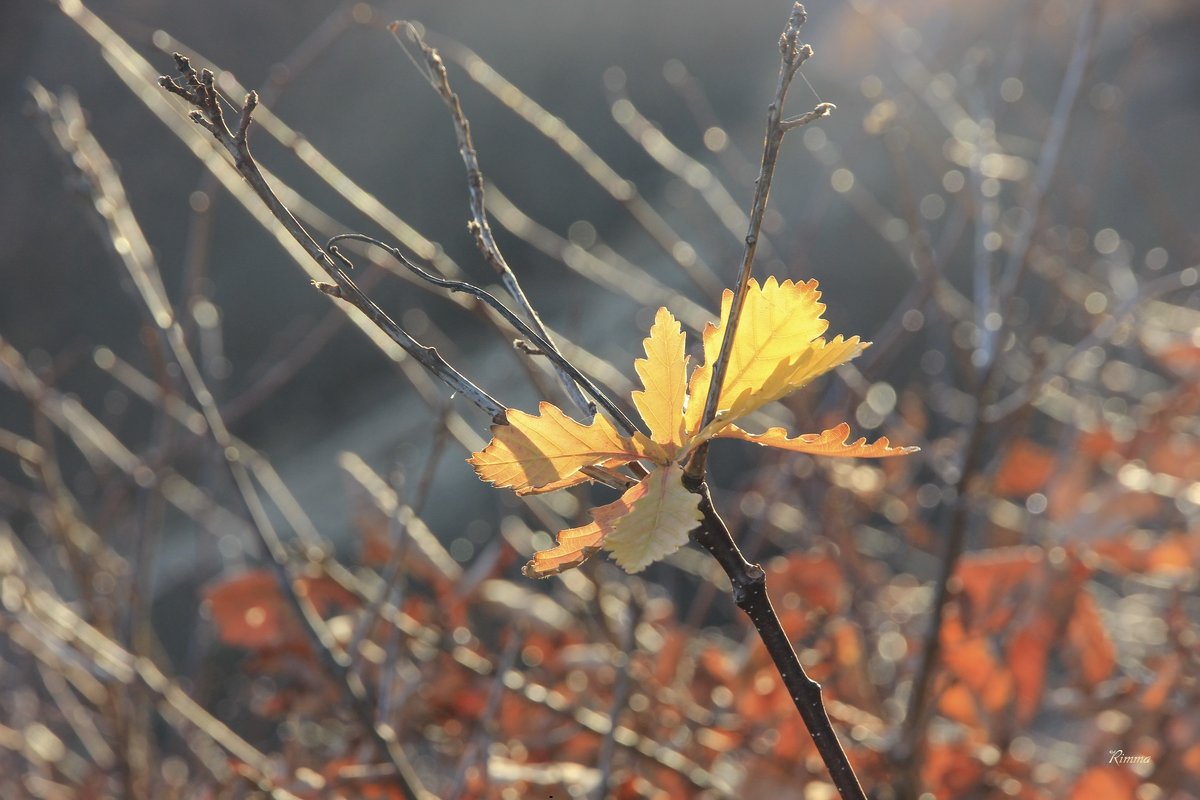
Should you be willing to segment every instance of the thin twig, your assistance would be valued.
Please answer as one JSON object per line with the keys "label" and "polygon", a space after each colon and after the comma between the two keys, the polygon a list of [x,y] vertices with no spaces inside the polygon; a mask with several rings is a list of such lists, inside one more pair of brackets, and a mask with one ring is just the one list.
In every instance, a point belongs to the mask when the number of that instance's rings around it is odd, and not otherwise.
{"label": "thin twig", "polygon": [[617,666],[617,677],[608,716],[610,720],[609,730],[602,739],[597,759],[599,777],[592,797],[596,800],[602,800],[610,796],[613,762],[616,751],[615,735],[621,715],[627,707],[633,686],[632,677],[633,659],[637,646],[636,630],[641,621],[643,604],[637,596],[637,587],[630,585],[627,600],[621,605],[624,612],[620,660]]}
{"label": "thin twig", "polygon": [[[701,525],[692,534],[697,543],[715,558],[731,581],[735,603],[749,616],[772,659],[843,800],[865,800],[864,793],[831,724],[822,699],[820,685],[806,674],[771,604],[766,588],[766,574],[760,565],[748,563],[713,505],[705,478],[707,449],[701,446],[691,460],[684,481],[688,489],[700,495]],[[782,114],[788,88],[803,63],[812,55],[811,47],[799,43],[799,31],[807,16],[803,4],[795,3],[779,43],[782,55],[776,95],[768,110],[767,130],[760,172],[752,205],[743,258],[730,314],[725,327],[720,353],[715,363],[711,383],[700,425],[701,429],[715,418],[720,390],[728,364],[744,298],[748,289],[760,230],[782,141],[788,130],[829,113],[834,106],[823,103],[807,115],[784,121]]]}
{"label": "thin twig", "polygon": [[1081,12],[1071,56],[1052,114],[1050,127],[1043,142],[1034,180],[1021,204],[1023,214],[1022,223],[1009,250],[1009,255],[1000,278],[998,296],[1003,300],[1011,297],[1016,289],[1040,218],[1041,206],[1058,167],[1059,159],[1074,106],[1090,61],[1098,29],[1099,15],[1094,0],[1089,0]]}
{"label": "thin twig", "polygon": [[[454,784],[447,796],[455,800],[465,797],[472,771],[480,771],[486,784],[488,748],[497,735],[496,721],[505,692],[504,679],[496,678],[491,682],[484,708],[476,722],[476,730],[460,759]],[[524,631],[518,628],[510,636],[497,667],[498,676],[506,675],[514,669],[524,638]]]}
{"label": "thin twig", "polygon": [[592,181],[623,207],[652,240],[706,297],[718,297],[723,287],[712,269],[640,193],[633,181],[624,177],[598,155],[594,149],[562,120],[543,107],[466,46],[444,36],[429,34],[448,57],[464,68],[469,79],[491,94],[555,145],[568,158],[577,164]]}
{"label": "thin twig", "polygon": [[271,190],[249,150],[248,133],[253,113],[258,103],[257,94],[252,91],[246,95],[234,133],[226,123],[219,94],[215,90],[213,73],[207,69],[197,72],[184,55],[175,54],[176,65],[185,85],[180,84],[170,77],[161,76],[159,82],[164,89],[183,98],[196,109],[188,114],[194,122],[209,131],[213,137],[230,155],[238,172],[277,220],[334,282],[337,291],[327,291],[327,285],[317,284],[325,293],[351,303],[362,312],[385,334],[454,391],[462,393],[495,420],[500,421],[504,407],[442,359],[435,349],[421,345],[365,295],[349,277],[317,243]]}
{"label": "thin twig", "polygon": [[[699,429],[703,428],[715,419],[721,387],[728,365],[757,250],[758,241],[780,150],[784,137],[789,130],[829,114],[835,107],[829,103],[821,103],[809,113],[792,120],[784,120],[782,116],[788,90],[799,69],[812,54],[812,47],[799,43],[799,32],[806,19],[806,13],[802,4],[796,2],[780,40],[782,56],[775,97],[768,108],[767,129],[760,170],[752,203],[744,250],[728,321],[725,326],[720,351],[715,363]],[[697,453],[698,471],[692,473],[701,475],[705,450]]]}
{"label": "thin twig", "polygon": [[[533,306],[527,298],[515,274],[509,266],[492,234],[485,207],[484,179],[470,132],[470,125],[462,109],[460,99],[450,86],[447,70],[440,54],[426,43],[415,26],[407,22],[394,22],[390,27],[393,37],[408,52],[408,44],[400,35],[401,30],[420,51],[427,70],[423,71],[430,84],[450,110],[460,154],[467,172],[467,180],[472,218],[468,227],[480,252],[499,277],[503,286],[529,320],[531,325],[549,346],[548,353],[558,353],[557,347]],[[556,361],[560,381],[568,397],[582,412],[592,417],[596,408],[582,396],[575,382],[577,378]]]}
{"label": "thin twig", "polygon": [[[98,144],[85,129],[81,119],[63,120],[73,133],[69,139],[59,138],[60,146],[79,157],[73,159],[97,199],[94,205],[106,223],[113,241],[123,240],[131,245],[114,249],[127,270],[146,309],[160,331],[206,421],[210,435],[224,456],[233,480],[283,592],[299,616],[325,666],[337,678],[368,729],[396,766],[398,783],[406,796],[414,799],[428,796],[394,738],[383,735],[373,719],[374,703],[366,697],[366,688],[352,679],[344,655],[338,652],[326,627],[309,601],[299,596],[291,580],[288,554],[272,525],[236,445],[191,354],[162,285],[157,266],[136,220],[124,201],[119,179]],[[208,112],[197,121],[211,131],[228,134],[211,72],[195,73],[183,60],[178,62],[194,100]],[[254,101],[249,97],[237,126],[236,140],[244,147]],[[44,90],[38,95],[41,108],[52,120],[59,111],[53,96]]]}
{"label": "thin twig", "polygon": [[[50,582],[35,571],[34,563],[22,550],[16,537],[4,521],[0,520],[0,574],[21,577],[11,585],[18,596],[17,624],[28,633],[18,638],[13,630],[5,631],[9,639],[30,652],[57,672],[70,675],[72,671],[60,662],[66,653],[77,654],[110,683],[126,687],[138,681],[158,698],[162,719],[178,730],[181,719],[214,742],[241,765],[243,774],[271,797],[280,800],[300,800],[280,785],[278,772],[267,757],[202,708],[150,660],[130,653],[78,615],[72,607],[46,587]],[[51,642],[64,644],[68,649],[49,647]]]}
{"label": "thin twig", "polygon": [[[635,106],[625,89],[623,77],[618,85],[606,80],[613,117],[630,138],[665,170],[680,179],[687,186],[696,192],[731,235],[741,241],[750,220],[723,182],[705,165],[685,152],[671,140]],[[776,250],[765,236],[760,236],[760,245],[768,258],[776,256]]]}
{"label": "thin twig", "polygon": [[[613,400],[559,352],[552,342],[506,307],[497,298],[481,288],[467,282],[440,278],[422,269],[413,263],[399,250],[364,234],[350,233],[333,236],[325,247],[330,254],[349,263],[336,247],[336,242],[349,239],[368,243],[382,248],[405,267],[423,280],[453,292],[467,293],[485,303],[523,334],[533,340],[542,355],[553,361],[558,369],[570,376],[573,383],[577,382],[592,397],[631,435],[639,430],[638,426],[619,408]],[[595,414],[595,409],[592,405],[590,413]]]}

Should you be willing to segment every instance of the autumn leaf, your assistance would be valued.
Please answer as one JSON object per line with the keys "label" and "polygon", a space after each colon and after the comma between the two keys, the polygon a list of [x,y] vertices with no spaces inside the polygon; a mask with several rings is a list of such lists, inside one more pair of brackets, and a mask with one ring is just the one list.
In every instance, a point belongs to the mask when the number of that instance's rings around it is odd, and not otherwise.
{"label": "autumn leaf", "polygon": [[524,570],[531,577],[546,577],[578,565],[598,549],[607,549],[626,571],[637,572],[681,547],[700,520],[699,496],[683,486],[684,466],[696,446],[716,438],[737,439],[763,446],[824,456],[887,457],[913,453],[917,448],[892,446],[886,436],[871,444],[862,438],[851,441],[851,429],[845,422],[820,433],[793,435],[780,426],[761,433],[748,432],[732,423],[768,403],[780,399],[859,354],[866,345],[856,337],[821,338],[827,327],[816,281],[797,283],[769,278],[761,285],[751,279],[732,346],[714,421],[700,429],[703,409],[732,309],[733,292],[724,292],[719,324],[708,323],[703,333],[704,362],[689,375],[685,333],[667,309],[660,308],[644,344],[645,357],[634,361],[642,386],[631,397],[650,435],[636,430],[626,437],[603,415],[587,423],[576,422],[552,404],[541,402],[537,416],[510,409],[504,421],[492,426],[493,441],[469,459],[481,479],[521,495],[553,491],[593,480],[592,467],[615,471],[633,462],[648,463],[650,469],[617,500],[592,510],[592,523],[559,532],[555,546],[536,554]]}
{"label": "autumn leaf", "polygon": [[676,463],[655,470],[645,479],[629,489],[617,501],[592,509],[593,522],[581,527],[561,531],[556,547],[536,554],[524,571],[530,577],[546,577],[579,564],[601,547],[611,552],[618,564],[631,573],[639,572],[652,563],[669,555],[686,543],[690,533],[700,521],[699,496],[683,487],[683,468]]}
{"label": "autumn leaf", "polygon": [[[253,650],[283,649],[289,648],[307,652],[310,646],[292,607],[281,590],[276,576],[267,570],[250,570],[220,582],[205,591],[205,602],[220,638],[226,644]],[[359,599],[328,577],[301,577],[294,582],[295,593],[309,601],[317,613],[323,614],[357,608]]]}
{"label": "autumn leaf", "polygon": [[[818,302],[820,297],[816,281],[798,284],[791,281],[778,283],[772,276],[761,287],[754,279],[750,281],[717,404],[718,420],[730,422],[796,390],[837,366],[857,356],[865,346],[856,336],[847,341],[837,336],[831,343],[819,338],[829,325],[821,316],[826,306]],[[720,323],[706,326],[703,335],[705,363],[694,371],[690,382],[687,415],[688,431],[695,432],[698,428],[731,310],[733,293],[727,290],[723,297]]]}
{"label": "autumn leaf", "polygon": [[734,425],[729,426],[712,437],[738,439],[761,445],[813,455],[834,456],[881,457],[913,453],[919,448],[909,447],[892,448],[887,437],[882,437],[874,443],[868,443],[864,437],[849,443],[850,426],[843,423],[817,434],[803,434],[789,439],[786,430],[781,427],[770,428],[762,434],[750,434]]}
{"label": "autumn leaf", "polygon": [[598,415],[587,425],[570,418],[551,403],[541,402],[537,417],[511,408],[506,413],[507,423],[492,426],[493,439],[489,445],[469,459],[480,478],[500,488],[512,488],[520,495],[551,488],[558,489],[585,481],[587,476],[579,474],[583,467],[594,465],[618,466],[645,456],[646,452],[630,439],[621,435],[607,418]]}
{"label": "autumn leaf", "polygon": [[644,341],[646,359],[636,359],[634,366],[646,389],[632,392],[633,403],[650,430],[653,441],[665,446],[669,455],[674,455],[684,441],[684,403],[687,392],[687,358],[684,353],[686,337],[679,324],[666,308],[660,308],[648,336]]}

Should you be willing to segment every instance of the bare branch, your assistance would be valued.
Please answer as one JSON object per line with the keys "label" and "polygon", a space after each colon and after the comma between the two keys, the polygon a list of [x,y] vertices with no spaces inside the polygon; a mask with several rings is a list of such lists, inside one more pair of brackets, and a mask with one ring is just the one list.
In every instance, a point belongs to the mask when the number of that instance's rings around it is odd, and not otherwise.
{"label": "bare branch", "polygon": [[[775,97],[768,108],[767,128],[759,175],[751,208],[742,261],[738,276],[729,318],[726,324],[718,358],[714,365],[711,382],[700,425],[701,430],[716,417],[718,401],[750,279],[762,224],[781,146],[787,131],[805,123],[801,121],[789,125],[781,118],[788,90],[799,69],[812,54],[812,47],[799,43],[799,32],[806,19],[806,12],[802,4],[796,2],[780,40],[782,56]],[[811,115],[813,119],[826,115],[834,107],[824,102],[807,115],[795,119],[802,120]],[[701,475],[707,449],[698,452],[692,474]]]}
{"label": "bare branch", "polygon": [[[406,42],[400,36],[401,30],[420,51],[425,68],[423,74],[450,110],[455,129],[459,150],[466,169],[472,219],[468,226],[483,257],[498,275],[503,286],[529,320],[531,325],[548,345],[547,354],[558,353],[557,348],[536,311],[526,296],[515,274],[509,266],[492,234],[485,206],[484,178],[472,140],[469,123],[462,109],[460,100],[450,85],[447,71],[440,54],[426,43],[415,26],[406,22],[394,22],[390,27],[393,37],[408,52]],[[560,363],[556,362],[561,384],[572,403],[584,413],[593,416],[596,408],[582,396],[575,382],[579,379]]]}
{"label": "bare branch", "polygon": [[185,56],[175,53],[177,67],[188,89],[183,88],[172,77],[160,77],[160,85],[166,90],[182,97],[196,107],[188,116],[211,132],[213,137],[233,158],[235,168],[277,220],[309,255],[334,281],[342,299],[358,308],[381,330],[426,368],[455,391],[460,392],[497,421],[505,408],[493,398],[444,361],[434,348],[422,346],[365,295],[349,277],[315,241],[271,190],[251,154],[248,145],[248,132],[253,111],[257,104],[257,95],[252,91],[245,96],[236,135],[225,124],[219,96],[212,87],[211,71],[197,73]]}
{"label": "bare branch", "polygon": [[[523,334],[533,340],[540,354],[545,356],[555,363],[556,367],[580,385],[631,435],[640,429],[617,405],[614,401],[559,352],[552,342],[532,326],[521,319],[487,291],[466,282],[439,278],[415,265],[399,250],[363,234],[339,234],[331,238],[326,246],[327,251],[347,264],[349,263],[336,247],[336,242],[349,239],[370,243],[385,250],[404,266],[423,280],[453,292],[461,292],[469,294],[485,303]],[[589,406],[591,413],[595,414],[595,406]],[[317,286],[328,293],[323,284]]]}

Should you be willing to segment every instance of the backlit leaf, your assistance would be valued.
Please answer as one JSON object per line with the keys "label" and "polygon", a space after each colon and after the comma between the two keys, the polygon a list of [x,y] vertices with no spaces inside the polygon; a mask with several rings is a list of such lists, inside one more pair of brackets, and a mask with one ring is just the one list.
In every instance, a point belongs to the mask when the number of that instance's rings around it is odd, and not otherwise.
{"label": "backlit leaf", "polygon": [[854,337],[848,339],[838,336],[827,342],[821,339],[816,340],[793,360],[781,365],[769,375],[764,376],[757,388],[749,387],[735,395],[727,410],[721,412],[711,425],[718,431],[724,424],[745,416],[768,403],[782,398],[802,388],[818,377],[855,358],[869,345]]}
{"label": "backlit leaf", "polygon": [[916,447],[892,447],[887,437],[882,437],[874,443],[867,443],[865,437],[849,442],[851,432],[849,424],[841,423],[835,427],[816,434],[803,434],[790,438],[783,427],[772,427],[762,434],[751,434],[731,424],[712,437],[738,439],[760,445],[815,455],[865,457],[877,458],[904,455],[917,451]]}
{"label": "backlit leaf", "polygon": [[682,484],[683,470],[679,465],[673,464],[655,470],[639,483],[627,490],[617,501],[592,509],[593,522],[580,527],[561,531],[555,548],[537,553],[525,568],[525,574],[531,577],[546,577],[577,565],[601,547],[610,551],[619,565],[632,574],[672,553],[684,544],[700,519],[699,496],[687,490]]}
{"label": "backlit leaf", "polygon": [[[544,578],[549,577],[580,564],[601,548],[606,533],[596,521],[586,525],[561,531],[557,536],[557,545],[549,550],[537,552],[522,570],[527,577]],[[591,510],[594,515],[625,500],[625,496],[609,506],[601,506]],[[629,494],[639,488],[640,484],[625,492]]]}
{"label": "backlit leaf", "polygon": [[646,358],[636,360],[634,365],[645,389],[631,393],[634,404],[651,431],[651,439],[665,446],[671,456],[682,445],[684,434],[684,402],[687,391],[687,358],[684,353],[685,337],[679,324],[666,308],[660,308],[644,344]]}
{"label": "backlit leaf", "polygon": [[[771,276],[760,286],[754,279],[750,279],[718,401],[717,410],[729,409],[734,401],[746,393],[757,394],[771,379],[778,381],[790,367],[805,356],[829,325],[821,316],[826,306],[820,303],[816,280],[798,284],[788,280],[780,284]],[[703,333],[704,363],[694,371],[690,382],[687,415],[688,431],[697,431],[732,306],[733,291],[725,290],[719,323],[707,325]]]}
{"label": "backlit leaf", "polygon": [[507,411],[507,424],[492,425],[493,441],[469,459],[480,478],[500,488],[511,488],[521,494],[534,492],[577,475],[583,467],[603,463],[614,464],[631,462],[644,454],[644,449],[619,433],[607,418],[599,414],[588,424],[576,422],[550,403],[541,402],[536,416],[513,409]]}
{"label": "backlit leaf", "polygon": [[[806,385],[810,381],[858,355],[866,345],[857,338],[820,338],[827,328],[816,283],[779,282],[772,276],[761,285],[750,279],[721,390],[717,417],[703,430],[698,430],[712,375],[732,312],[733,292],[724,292],[719,324],[708,324],[703,333],[704,362],[687,377],[686,337],[677,320],[664,308],[659,309],[644,345],[645,357],[634,362],[643,387],[631,396],[650,433],[622,436],[608,419],[599,415],[587,424],[577,422],[549,403],[542,402],[537,416],[509,409],[506,424],[493,425],[493,441],[469,459],[481,479],[524,495],[554,491],[590,481],[596,474],[590,467],[616,471],[635,461],[652,462],[649,472],[613,503],[593,509],[593,522],[560,532],[555,547],[536,554],[524,570],[528,576],[544,577],[578,565],[597,549],[607,548],[626,571],[637,572],[679,548],[700,519],[699,498],[682,486],[683,466],[695,446],[718,436],[815,455],[881,457],[909,454],[918,448],[892,447],[886,436],[871,444],[862,438],[850,442],[850,426],[844,423],[820,433],[791,436],[780,426],[756,435],[731,425],[733,421]],[[618,471],[603,482],[628,485],[634,478]]]}
{"label": "backlit leaf", "polygon": [[682,483],[683,471],[679,465],[674,464],[656,470],[636,487],[645,490],[632,502],[628,513],[616,519],[605,541],[605,548],[611,552],[618,564],[631,573],[639,572],[651,563],[666,557],[686,543],[690,533],[700,521],[699,496],[687,490]]}

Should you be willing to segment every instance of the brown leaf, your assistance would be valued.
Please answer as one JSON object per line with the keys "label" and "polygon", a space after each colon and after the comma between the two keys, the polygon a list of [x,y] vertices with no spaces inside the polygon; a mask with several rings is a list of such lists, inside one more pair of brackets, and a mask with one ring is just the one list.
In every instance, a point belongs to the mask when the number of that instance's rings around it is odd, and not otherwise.
{"label": "brown leaf", "polygon": [[1014,634],[1007,647],[1007,664],[1012,673],[1016,689],[1016,706],[1018,723],[1025,724],[1032,720],[1040,705],[1045,688],[1046,674],[1050,649],[1055,639],[1055,623],[1051,617],[1044,613],[1037,616]]}
{"label": "brown leaf", "polygon": [[1089,688],[1093,688],[1111,675],[1115,666],[1116,656],[1113,644],[1104,625],[1092,593],[1085,588],[1076,595],[1074,609],[1067,626],[1067,638],[1078,654],[1083,677]]}
{"label": "brown leaf", "polygon": [[925,787],[937,797],[956,797],[965,795],[977,786],[983,775],[984,766],[968,752],[965,745],[931,744],[927,749],[925,759],[921,769],[922,780]]}
{"label": "brown leaf", "polygon": [[1098,765],[1089,768],[1080,776],[1073,787],[1069,796],[1070,800],[1136,800],[1137,790],[1142,781],[1136,774],[1121,766],[1113,765]]}
{"label": "brown leaf", "polygon": [[1006,497],[1022,497],[1044,489],[1055,467],[1055,458],[1053,452],[1026,439],[1020,439],[1013,443],[994,479],[993,491],[998,495]]}

